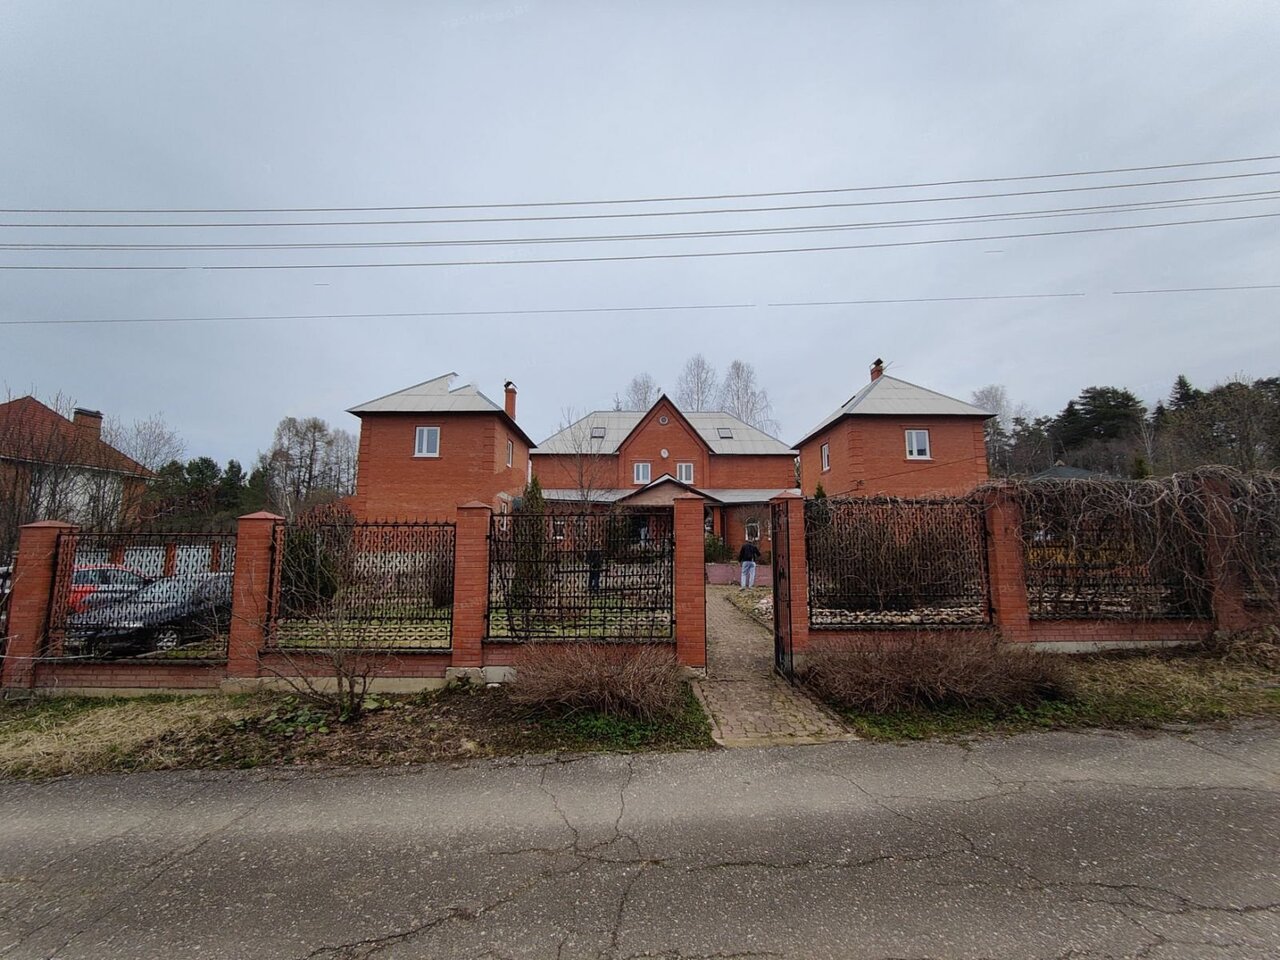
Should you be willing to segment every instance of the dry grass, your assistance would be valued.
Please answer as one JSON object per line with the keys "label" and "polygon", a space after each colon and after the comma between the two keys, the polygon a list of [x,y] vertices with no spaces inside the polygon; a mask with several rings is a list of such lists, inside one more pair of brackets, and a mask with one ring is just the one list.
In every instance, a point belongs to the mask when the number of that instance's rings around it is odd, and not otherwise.
{"label": "dry grass", "polygon": [[953,706],[970,708],[1027,706],[1043,700],[1063,697],[1067,687],[1066,669],[1061,657],[1012,647],[987,632],[933,633],[907,633],[889,640],[870,640],[858,645],[818,639],[810,650],[804,681],[824,699],[841,708],[879,713]]}
{"label": "dry grass", "polygon": [[176,734],[196,734],[253,711],[243,700],[211,696],[129,698],[125,699],[53,698],[4,705],[0,712],[0,777],[40,777],[91,773],[120,768],[121,759],[128,757],[140,768],[165,766],[167,759],[155,744]]}
{"label": "dry grass", "polygon": [[649,720],[673,717],[679,712],[686,684],[671,647],[656,645],[635,650],[599,643],[548,644],[533,643],[522,648],[515,661],[516,677],[510,688],[511,701],[524,706],[562,710],[591,710],[607,716],[639,718]]}

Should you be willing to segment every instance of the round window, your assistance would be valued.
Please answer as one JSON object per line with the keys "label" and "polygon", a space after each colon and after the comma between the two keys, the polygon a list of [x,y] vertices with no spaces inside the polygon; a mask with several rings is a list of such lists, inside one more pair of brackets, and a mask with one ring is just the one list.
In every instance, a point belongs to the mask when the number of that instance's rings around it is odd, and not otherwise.
{"label": "round window", "polygon": [[668,458],[670,452],[664,447],[660,452],[661,457],[664,459]]}
{"label": "round window", "polygon": [[659,424],[665,425],[669,423],[669,417],[665,415],[659,416]]}

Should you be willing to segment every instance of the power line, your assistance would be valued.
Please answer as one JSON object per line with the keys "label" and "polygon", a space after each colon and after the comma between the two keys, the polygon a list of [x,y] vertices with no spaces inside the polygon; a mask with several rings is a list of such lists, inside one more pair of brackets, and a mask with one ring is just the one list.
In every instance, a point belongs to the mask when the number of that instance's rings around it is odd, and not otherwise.
{"label": "power line", "polygon": [[702,231],[683,231],[658,233],[435,240],[257,243],[0,243],[0,250],[19,251],[208,251],[399,248],[546,244],[779,235],[969,223],[993,223],[1066,217],[1132,213],[1217,205],[1274,201],[1280,198],[1280,189],[1155,201],[1018,211],[948,217]]}
{"label": "power line", "polygon": [[537,222],[693,216],[886,206],[1061,194],[1276,176],[1280,169],[1245,173],[1057,188],[1037,190],[916,198],[754,207],[741,207],[613,213],[547,215],[516,217],[496,217],[311,221],[262,221],[147,223],[75,222],[71,223],[0,223],[0,227],[18,229],[166,229],[340,226],[375,226]]}
{"label": "power line", "polygon": [[765,192],[589,200],[382,206],[239,208],[0,208],[1,213],[57,214],[87,213],[116,214],[157,214],[352,212],[479,209],[507,209],[541,207],[611,205],[742,199],[860,192],[1065,178],[1246,163],[1280,159],[1280,155],[1264,155],[1252,157],[1039,174],[864,186]]}
{"label": "power line", "polygon": [[275,270],[374,269],[465,266],[528,265],[685,259],[697,259],[918,246],[1055,236],[1081,235],[1188,225],[1246,221],[1278,217],[1280,212],[1224,217],[1105,226],[1052,231],[870,243],[748,250],[542,258],[401,262],[352,263],[177,265],[76,265],[72,264],[30,265],[0,264],[0,270],[37,271],[169,271],[194,270],[222,271]]}
{"label": "power line", "polygon": [[1280,284],[1254,284],[1252,285],[1218,286],[1156,289],[1126,290],[1113,291],[1113,295],[1137,295],[1219,291],[1253,290],[1260,289],[1280,289]]}
{"label": "power line", "polygon": [[[1096,295],[1082,292],[1045,293],[833,300],[819,301],[781,301],[764,304],[746,303],[695,304],[492,310],[381,312],[366,313],[166,317],[67,318],[0,320],[0,326],[163,324],[218,322],[321,320],[550,315],[745,309],[849,305],[883,305],[1045,299],[1083,298]],[[1170,293],[1280,289],[1280,284],[1253,284],[1249,285],[1153,289],[1137,291],[1111,291],[1110,295],[1140,293]]]}

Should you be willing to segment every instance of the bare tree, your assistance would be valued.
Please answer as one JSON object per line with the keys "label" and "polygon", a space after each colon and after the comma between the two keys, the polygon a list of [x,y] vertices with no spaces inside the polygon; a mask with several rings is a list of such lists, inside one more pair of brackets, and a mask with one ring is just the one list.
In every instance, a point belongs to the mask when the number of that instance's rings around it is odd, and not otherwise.
{"label": "bare tree", "polygon": [[118,417],[109,417],[103,422],[102,439],[151,472],[156,472],[166,464],[174,460],[180,460],[186,452],[186,444],[175,430],[170,427],[161,413],[125,425]]}
{"label": "bare tree", "polygon": [[720,391],[720,405],[723,410],[756,428],[771,434],[778,432],[779,424],[772,416],[772,406],[767,391],[759,385],[753,364],[735,359],[728,367]]}
{"label": "bare tree", "polygon": [[714,410],[719,399],[719,388],[718,375],[715,369],[700,352],[690,358],[686,363],[677,381],[676,402],[682,410],[695,412]]}
{"label": "bare tree", "polygon": [[287,417],[278,424],[271,449],[260,458],[259,465],[267,474],[270,504],[287,519],[293,519],[311,506],[349,494],[354,488],[357,439],[348,431],[330,428],[324,420],[315,417],[301,418]]}
{"label": "bare tree", "polygon": [[634,376],[628,385],[623,399],[626,409],[633,410],[648,410],[657,400],[661,396],[662,390],[652,376],[647,371]]}
{"label": "bare tree", "polygon": [[562,429],[564,441],[568,447],[567,465],[571,473],[571,480],[581,502],[585,506],[597,500],[600,491],[613,487],[616,480],[616,464],[604,448],[605,440],[602,436],[592,437],[592,425],[587,417],[578,415],[569,407],[562,411]]}

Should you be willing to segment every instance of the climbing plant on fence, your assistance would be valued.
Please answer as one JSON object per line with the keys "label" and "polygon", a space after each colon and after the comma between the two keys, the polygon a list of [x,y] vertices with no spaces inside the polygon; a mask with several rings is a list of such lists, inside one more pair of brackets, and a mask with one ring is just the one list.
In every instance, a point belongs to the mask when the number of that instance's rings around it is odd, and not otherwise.
{"label": "climbing plant on fence", "polygon": [[985,532],[981,504],[965,499],[916,500],[880,497],[876,498],[817,498],[805,503],[805,532],[809,587],[810,624],[814,629],[871,626],[917,626],[921,624],[980,624],[989,621]]}

